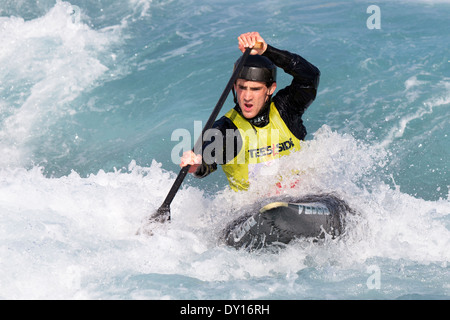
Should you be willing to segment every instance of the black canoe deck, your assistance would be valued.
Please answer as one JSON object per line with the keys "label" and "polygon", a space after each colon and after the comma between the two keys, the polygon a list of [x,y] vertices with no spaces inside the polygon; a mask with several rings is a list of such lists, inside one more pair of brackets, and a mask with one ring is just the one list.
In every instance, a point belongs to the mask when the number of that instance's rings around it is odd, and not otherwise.
{"label": "black canoe deck", "polygon": [[294,202],[277,201],[264,205],[255,213],[251,214],[247,213],[230,223],[224,231],[224,237],[226,244],[236,248],[259,249],[275,244],[287,244],[294,239],[299,238],[320,238],[325,236],[325,233],[335,237],[343,233],[343,215],[351,211],[347,204],[342,200],[334,196],[328,195],[315,195],[298,199]]}

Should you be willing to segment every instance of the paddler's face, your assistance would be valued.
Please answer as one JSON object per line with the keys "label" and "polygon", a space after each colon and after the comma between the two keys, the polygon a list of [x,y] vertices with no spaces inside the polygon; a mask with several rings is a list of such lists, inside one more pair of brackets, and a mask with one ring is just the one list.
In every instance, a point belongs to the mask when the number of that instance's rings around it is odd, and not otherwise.
{"label": "paddler's face", "polygon": [[242,111],[243,116],[248,119],[254,118],[260,111],[263,107],[266,102],[273,93],[276,87],[276,83],[273,83],[271,87],[268,88],[264,82],[250,81],[242,79],[238,79],[234,86],[237,96],[238,103]]}

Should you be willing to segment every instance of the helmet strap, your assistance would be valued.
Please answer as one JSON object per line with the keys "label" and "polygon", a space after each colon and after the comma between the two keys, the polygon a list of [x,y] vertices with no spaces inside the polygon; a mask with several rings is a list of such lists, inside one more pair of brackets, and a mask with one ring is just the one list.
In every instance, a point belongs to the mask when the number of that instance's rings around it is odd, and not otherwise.
{"label": "helmet strap", "polygon": [[233,100],[235,104],[238,104],[236,93],[234,87],[234,85],[232,88]]}

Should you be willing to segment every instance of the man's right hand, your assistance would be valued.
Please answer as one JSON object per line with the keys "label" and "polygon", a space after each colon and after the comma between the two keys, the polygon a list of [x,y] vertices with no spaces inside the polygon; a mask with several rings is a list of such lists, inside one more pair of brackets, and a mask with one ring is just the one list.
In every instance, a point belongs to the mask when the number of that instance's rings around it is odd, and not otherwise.
{"label": "man's right hand", "polygon": [[193,174],[202,163],[202,156],[200,155],[196,155],[193,151],[189,150],[189,151],[184,152],[182,157],[181,160],[180,167],[186,167],[187,165],[191,165],[188,172]]}

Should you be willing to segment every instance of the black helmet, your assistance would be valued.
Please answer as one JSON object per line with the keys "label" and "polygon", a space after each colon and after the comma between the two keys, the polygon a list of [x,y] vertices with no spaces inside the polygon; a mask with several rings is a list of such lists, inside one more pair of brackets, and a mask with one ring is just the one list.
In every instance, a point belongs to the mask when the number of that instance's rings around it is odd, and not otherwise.
{"label": "black helmet", "polygon": [[[264,82],[270,84],[276,81],[276,75],[277,71],[276,67],[273,62],[269,59],[263,56],[259,55],[249,55],[240,73],[239,74],[238,79],[242,79],[252,81],[257,81]],[[239,62],[242,57],[241,57],[235,62],[234,69],[238,64]]]}

